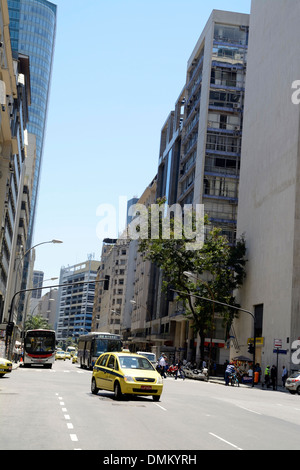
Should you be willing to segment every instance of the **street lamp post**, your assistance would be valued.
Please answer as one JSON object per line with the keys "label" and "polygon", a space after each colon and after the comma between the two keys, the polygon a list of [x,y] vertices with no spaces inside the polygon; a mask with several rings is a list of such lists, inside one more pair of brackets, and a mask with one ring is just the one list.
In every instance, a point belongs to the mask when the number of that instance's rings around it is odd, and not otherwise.
{"label": "street lamp post", "polygon": [[[9,311],[9,317],[7,325],[6,334],[6,355],[9,356],[8,345],[8,337],[12,337],[14,323],[12,321],[12,315],[14,303],[14,301],[17,295],[20,294],[27,292],[31,292],[39,290],[52,288],[59,287],[63,287],[80,285],[88,283],[93,283],[104,282],[108,280],[106,279],[97,279],[99,280],[80,281],[60,284],[47,286],[44,286],[36,288],[23,289],[16,292],[13,296],[11,300]],[[106,289],[107,291],[108,289],[108,284]],[[9,347],[10,349],[10,344]]]}
{"label": "street lamp post", "polygon": [[[52,240],[41,242],[27,249],[20,258],[17,266],[15,270],[16,274],[15,275],[15,281],[14,290],[16,293],[17,283],[17,278],[20,265],[22,261],[27,255],[29,253],[35,248],[39,246],[44,244],[48,244],[52,243],[55,244],[59,244],[63,243],[63,241],[55,239],[52,239]],[[56,278],[51,278],[51,280],[58,279]],[[21,287],[22,285],[22,278],[21,280]],[[27,308],[27,303],[26,305],[26,310]]]}
{"label": "street lamp post", "polygon": [[[211,370],[212,354],[212,346],[213,328],[215,313],[214,307],[215,303],[216,302],[213,302],[212,309],[212,315],[210,333],[210,340],[209,359],[208,370],[210,375]],[[196,279],[198,281],[205,285],[208,290],[211,297],[211,300],[214,301],[214,295],[208,283],[200,278],[196,277],[193,273],[186,271],[184,271],[183,274],[188,277],[192,277]]]}

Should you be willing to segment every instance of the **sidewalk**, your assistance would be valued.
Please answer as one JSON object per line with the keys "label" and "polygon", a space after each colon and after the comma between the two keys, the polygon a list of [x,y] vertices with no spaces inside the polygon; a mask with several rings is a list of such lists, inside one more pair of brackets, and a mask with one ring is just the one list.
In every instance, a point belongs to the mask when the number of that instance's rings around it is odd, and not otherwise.
{"label": "sidewalk", "polygon": [[[225,385],[225,381],[223,377],[211,376],[210,375],[209,382],[219,384]],[[268,388],[264,387],[262,383],[257,383],[259,384],[255,384],[254,388],[263,390],[274,391],[273,390],[273,388],[272,387]],[[289,393],[287,389],[284,387],[278,384],[277,389],[278,390],[274,390],[275,391],[280,392]],[[243,383],[239,385],[242,387],[252,388],[252,384],[250,383]]]}

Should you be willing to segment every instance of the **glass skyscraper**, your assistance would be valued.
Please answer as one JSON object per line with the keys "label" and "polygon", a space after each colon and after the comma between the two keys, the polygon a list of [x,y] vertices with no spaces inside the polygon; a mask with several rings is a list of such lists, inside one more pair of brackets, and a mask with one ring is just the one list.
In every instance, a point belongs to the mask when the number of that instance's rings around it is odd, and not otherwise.
{"label": "glass skyscraper", "polygon": [[29,122],[27,126],[28,131],[36,136],[36,161],[32,195],[30,217],[27,242],[27,249],[31,247],[32,243],[33,231],[37,200],[39,179],[43,150],[46,122],[48,100],[50,85],[56,28],[56,20],[57,6],[46,0],[8,0],[8,5],[10,21],[10,32],[12,49],[14,56],[20,53],[29,56],[30,68],[31,92],[31,105],[29,108]]}

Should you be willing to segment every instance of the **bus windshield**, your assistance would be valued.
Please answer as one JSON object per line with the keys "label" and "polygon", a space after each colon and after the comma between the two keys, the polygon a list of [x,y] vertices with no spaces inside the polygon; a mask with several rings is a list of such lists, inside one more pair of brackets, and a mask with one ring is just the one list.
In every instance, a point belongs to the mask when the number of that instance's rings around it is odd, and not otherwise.
{"label": "bus windshield", "polygon": [[27,332],[24,344],[25,351],[29,354],[42,353],[47,353],[49,354],[54,352],[56,344],[55,337],[55,332],[47,330],[43,331],[44,330],[32,330]]}
{"label": "bus windshield", "polygon": [[99,338],[95,340],[95,350],[94,352],[96,356],[98,356],[105,352],[116,352],[121,351],[122,347],[122,342],[119,340],[113,339]]}

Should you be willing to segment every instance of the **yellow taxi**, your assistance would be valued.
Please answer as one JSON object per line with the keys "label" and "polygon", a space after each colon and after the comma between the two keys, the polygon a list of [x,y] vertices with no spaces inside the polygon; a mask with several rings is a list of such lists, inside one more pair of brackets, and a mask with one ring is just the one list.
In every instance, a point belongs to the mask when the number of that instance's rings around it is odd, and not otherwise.
{"label": "yellow taxi", "polygon": [[2,377],[6,374],[11,372],[12,370],[12,362],[4,358],[0,358],[0,377]]}
{"label": "yellow taxi", "polygon": [[163,382],[161,376],[146,357],[136,354],[124,352],[103,353],[97,360],[94,366],[91,384],[91,392],[96,395],[99,390],[106,390],[114,392],[114,395],[117,400],[121,399],[123,395],[133,395],[152,396],[154,401],[159,401],[163,390]]}
{"label": "yellow taxi", "polygon": [[78,358],[77,354],[74,354],[72,357],[72,363],[77,363],[78,362]]}
{"label": "yellow taxi", "polygon": [[57,350],[55,356],[55,360],[64,360],[64,362],[66,358],[65,353],[65,352],[61,350]]}

